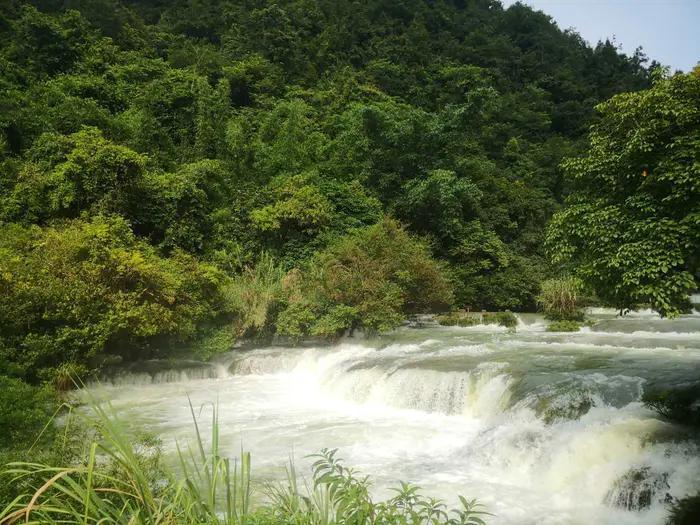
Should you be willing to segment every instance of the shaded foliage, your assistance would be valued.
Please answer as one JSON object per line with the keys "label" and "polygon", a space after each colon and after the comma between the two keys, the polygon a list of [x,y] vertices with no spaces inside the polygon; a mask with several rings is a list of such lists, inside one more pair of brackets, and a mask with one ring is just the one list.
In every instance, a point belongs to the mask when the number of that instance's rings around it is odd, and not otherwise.
{"label": "shaded foliage", "polygon": [[[57,406],[57,402],[55,394],[50,387],[36,388],[18,379],[0,375],[0,426],[3,430],[0,434],[0,450],[16,443],[23,443],[28,447],[40,434],[49,421]],[[45,440],[49,436],[45,435]],[[48,434],[52,434],[51,430]]]}
{"label": "shaded foliage", "polygon": [[691,525],[698,522],[700,519],[700,493],[682,499],[673,503],[671,506],[668,519],[666,520],[667,525]]}

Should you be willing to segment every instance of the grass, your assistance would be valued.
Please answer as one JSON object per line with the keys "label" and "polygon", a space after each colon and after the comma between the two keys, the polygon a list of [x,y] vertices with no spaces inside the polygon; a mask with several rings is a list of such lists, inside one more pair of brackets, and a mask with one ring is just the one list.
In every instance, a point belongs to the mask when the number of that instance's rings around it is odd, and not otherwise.
{"label": "grass", "polygon": [[518,319],[516,315],[509,311],[500,312],[480,313],[471,314],[469,313],[462,313],[457,311],[438,316],[436,318],[439,324],[443,326],[473,326],[481,324],[497,324],[513,330],[517,327]]}
{"label": "grass", "polygon": [[554,321],[548,324],[547,331],[552,332],[579,332],[581,325],[581,323],[571,320],[557,320],[559,321]]}
{"label": "grass", "polygon": [[537,302],[547,318],[554,321],[561,321],[565,320],[574,321],[584,321],[584,314],[580,307],[580,293],[583,285],[579,279],[571,277],[561,277],[563,278],[550,279],[543,282],[541,286],[541,290],[537,298]]}
{"label": "grass", "polygon": [[403,483],[395,490],[396,495],[388,500],[375,502],[370,493],[371,481],[343,465],[335,450],[324,450],[314,458],[310,483],[300,482],[292,462],[288,467],[286,483],[265,484],[262,489],[267,502],[256,507],[252,506],[251,458],[249,453],[243,452],[234,460],[220,454],[218,409],[213,405],[210,441],[206,445],[193,408],[190,404],[195,434],[194,442],[177,445],[178,468],[169,468],[160,461],[159,446],[137,446],[109,405],[102,405],[90,399],[91,413],[74,415],[96,430],[93,439],[85,441],[85,450],[70,465],[54,466],[29,462],[8,463],[4,474],[11,484],[29,479],[31,489],[17,497],[0,512],[0,525],[20,524],[95,524],[120,523],[138,525],[208,524],[213,525],[269,525],[283,523],[291,525],[407,525],[412,524],[483,525],[485,513],[477,502],[460,497],[461,507],[450,510],[439,500],[422,496],[417,487]]}
{"label": "grass", "polygon": [[237,336],[241,337],[254,335],[266,329],[271,321],[271,315],[282,297],[284,270],[276,264],[272,256],[264,252],[255,266],[248,267],[225,288],[224,295],[231,310],[236,314],[235,331]]}
{"label": "grass", "polygon": [[484,324],[496,324],[513,330],[517,327],[518,319],[516,315],[509,311],[505,311],[503,312],[485,313],[483,316],[483,320]]}
{"label": "grass", "polygon": [[461,314],[458,312],[453,312],[441,315],[436,318],[439,324],[443,326],[460,326],[464,327],[477,325],[481,323],[481,319],[478,315],[466,314]]}

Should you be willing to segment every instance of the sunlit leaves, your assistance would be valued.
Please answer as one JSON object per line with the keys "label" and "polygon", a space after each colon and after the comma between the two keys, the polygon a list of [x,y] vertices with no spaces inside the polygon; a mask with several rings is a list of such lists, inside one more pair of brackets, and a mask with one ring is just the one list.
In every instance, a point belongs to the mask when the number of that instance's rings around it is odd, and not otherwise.
{"label": "sunlit leaves", "polygon": [[700,165],[697,160],[700,145],[700,81],[691,75],[678,75],[658,82],[650,90],[617,96],[599,107],[602,117],[591,133],[591,146],[587,156],[568,160],[564,166],[577,191],[569,197],[569,206],[556,215],[550,226],[547,242],[555,262],[567,264],[596,290],[601,299],[621,309],[647,303],[664,315],[675,315],[688,308],[687,296],[697,285],[699,233],[697,219],[700,209]]}

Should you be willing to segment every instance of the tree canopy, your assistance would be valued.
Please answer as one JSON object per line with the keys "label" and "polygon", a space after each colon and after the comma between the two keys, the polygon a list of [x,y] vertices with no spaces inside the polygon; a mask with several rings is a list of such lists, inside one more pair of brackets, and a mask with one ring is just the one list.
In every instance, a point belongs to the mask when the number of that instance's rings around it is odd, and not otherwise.
{"label": "tree canopy", "polygon": [[564,162],[565,172],[572,182],[573,190],[567,201],[567,207],[555,215],[550,226],[547,241],[556,262],[566,264],[592,287],[603,301],[620,309],[628,309],[640,304],[648,304],[663,315],[674,315],[690,310],[689,293],[696,289],[700,274],[700,74],[694,73],[658,79],[651,89],[618,95],[598,107],[601,117],[592,129],[589,148],[585,155]]}

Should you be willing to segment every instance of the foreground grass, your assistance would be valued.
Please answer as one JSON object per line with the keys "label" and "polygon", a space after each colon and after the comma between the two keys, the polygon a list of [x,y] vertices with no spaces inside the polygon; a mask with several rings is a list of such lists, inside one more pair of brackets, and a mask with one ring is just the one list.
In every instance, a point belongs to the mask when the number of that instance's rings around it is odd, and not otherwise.
{"label": "foreground grass", "polygon": [[243,452],[235,460],[220,455],[217,407],[213,407],[211,437],[206,445],[193,410],[192,415],[196,439],[185,446],[178,446],[179,469],[168,468],[160,460],[159,447],[148,443],[136,444],[109,407],[92,402],[92,414],[75,416],[97,431],[85,443],[85,452],[70,465],[54,466],[29,462],[17,462],[6,465],[5,482],[23,483],[32,488],[0,510],[0,525],[16,523],[47,524],[96,524],[119,523],[139,525],[171,524],[262,525],[277,523],[300,525],[422,524],[483,525],[482,516],[486,515],[477,503],[460,497],[461,508],[449,510],[441,501],[422,496],[417,487],[403,483],[395,490],[396,495],[389,500],[375,502],[370,495],[371,480],[342,465],[334,450],[324,450],[314,458],[310,482],[299,483],[293,463],[287,469],[287,482],[262,486],[267,503],[254,507],[251,503],[251,454]]}

